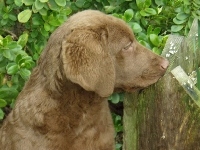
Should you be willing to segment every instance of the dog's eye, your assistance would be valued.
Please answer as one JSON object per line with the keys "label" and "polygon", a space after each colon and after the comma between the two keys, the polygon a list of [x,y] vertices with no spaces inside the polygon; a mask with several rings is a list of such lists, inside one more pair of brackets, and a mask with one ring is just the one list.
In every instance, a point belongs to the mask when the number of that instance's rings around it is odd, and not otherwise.
{"label": "dog's eye", "polygon": [[132,42],[128,43],[123,49],[124,50],[128,50],[132,43]]}

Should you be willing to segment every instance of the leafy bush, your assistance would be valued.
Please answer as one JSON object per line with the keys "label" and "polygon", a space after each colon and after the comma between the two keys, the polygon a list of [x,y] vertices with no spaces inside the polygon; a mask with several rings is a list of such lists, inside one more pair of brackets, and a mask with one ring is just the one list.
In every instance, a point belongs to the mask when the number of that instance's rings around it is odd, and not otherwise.
{"label": "leafy bush", "polygon": [[5,106],[12,107],[15,100],[18,94],[22,89],[25,82],[29,77],[32,69],[35,65],[35,63],[44,47],[46,42],[49,37],[50,33],[52,32],[67,19],[67,16],[73,11],[68,7],[66,7],[66,1],[59,0],[53,1],[55,0],[35,0],[37,1],[29,0],[7,0],[0,2],[0,20],[1,20],[0,25],[0,119],[3,119],[4,115],[3,109]]}
{"label": "leafy bush", "polygon": [[[25,81],[26,80],[28,79],[31,73],[30,70],[35,64],[31,56],[27,56],[29,55],[23,50],[24,45],[25,46],[28,39],[28,33],[24,33],[19,37],[18,41],[13,41],[12,37],[8,34],[4,39],[1,35],[0,38],[0,87],[0,108],[7,106],[5,105],[10,105],[12,106],[14,101],[17,96],[19,91],[21,91]],[[4,114],[1,108],[0,111],[0,119],[3,119]]]}
{"label": "leafy bush", "polygon": [[[167,39],[168,34],[172,33],[176,34],[187,35],[188,32],[194,17],[200,19],[200,0],[133,0],[135,1],[127,0],[117,0],[119,1],[111,0],[1,0],[0,3],[0,119],[4,119],[4,111],[6,107],[12,107],[15,100],[18,94],[22,89],[25,82],[29,76],[49,37],[49,35],[71,15],[79,11],[87,9],[96,9],[122,19],[127,22],[135,34],[139,42],[153,51],[160,55]],[[114,120],[117,132],[123,131],[122,130],[121,120],[119,116],[114,116]],[[117,103],[123,99],[118,95],[116,94],[111,97],[112,102]]]}

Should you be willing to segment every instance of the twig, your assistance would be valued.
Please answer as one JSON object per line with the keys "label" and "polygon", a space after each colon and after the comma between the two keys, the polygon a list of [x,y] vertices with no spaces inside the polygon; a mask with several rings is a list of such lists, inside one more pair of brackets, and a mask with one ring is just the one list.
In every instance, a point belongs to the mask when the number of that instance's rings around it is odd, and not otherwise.
{"label": "twig", "polygon": [[16,39],[17,41],[18,37],[16,36],[17,35],[12,32],[6,29],[0,29],[3,31],[9,34],[14,38],[12,39]]}

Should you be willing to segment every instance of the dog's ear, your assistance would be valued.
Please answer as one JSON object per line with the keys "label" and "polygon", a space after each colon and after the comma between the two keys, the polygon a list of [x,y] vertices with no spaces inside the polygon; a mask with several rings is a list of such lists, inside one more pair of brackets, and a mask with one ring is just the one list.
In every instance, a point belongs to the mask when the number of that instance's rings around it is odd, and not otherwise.
{"label": "dog's ear", "polygon": [[83,88],[88,91],[94,91],[102,97],[107,97],[112,94],[114,89],[115,73],[114,65],[111,57],[108,50],[107,45],[107,37],[108,35],[106,30],[100,29],[97,31],[86,29],[75,29],[65,38],[62,44],[62,57],[64,66],[64,70],[67,78],[73,82],[79,84]]}

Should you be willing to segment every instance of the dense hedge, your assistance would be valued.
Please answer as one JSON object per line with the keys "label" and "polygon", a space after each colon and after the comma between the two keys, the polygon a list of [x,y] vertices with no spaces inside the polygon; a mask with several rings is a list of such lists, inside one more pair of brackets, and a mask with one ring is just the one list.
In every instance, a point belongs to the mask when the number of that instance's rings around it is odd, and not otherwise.
{"label": "dense hedge", "polygon": [[[168,35],[172,33],[176,34],[187,35],[188,32],[194,17],[200,19],[200,0],[122,0],[43,0],[1,0],[0,3],[0,120],[4,118],[5,112],[10,108],[12,108],[18,94],[22,89],[25,82],[29,77],[33,68],[49,37],[49,35],[71,15],[79,11],[87,9],[96,9],[123,19],[128,23],[137,37],[138,41],[156,53],[161,54],[163,48],[167,39]],[[114,120],[117,132],[122,131],[121,116],[114,115]],[[110,98],[113,103],[117,103],[121,101],[123,96],[114,93]]]}

